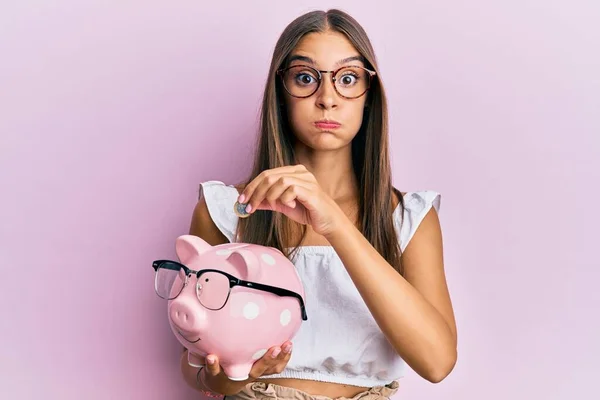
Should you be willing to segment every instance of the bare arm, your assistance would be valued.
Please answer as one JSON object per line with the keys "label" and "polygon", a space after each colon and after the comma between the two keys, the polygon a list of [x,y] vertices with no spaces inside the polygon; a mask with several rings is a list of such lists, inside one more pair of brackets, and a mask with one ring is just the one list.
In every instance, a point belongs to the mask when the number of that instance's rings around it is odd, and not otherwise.
{"label": "bare arm", "polygon": [[340,207],[320,186],[315,176],[302,164],[270,169],[262,172],[246,186],[238,201],[249,203],[251,215],[257,209],[274,210],[301,224],[311,225],[313,230],[327,239],[337,253],[374,318],[381,330],[400,356],[420,375],[431,382],[438,382],[444,379],[454,367],[457,358],[456,331],[452,308],[446,284],[442,255],[442,235],[437,213],[433,207],[421,223],[403,254],[403,262],[406,273],[404,278],[384,259],[356,227]]}
{"label": "bare arm", "polygon": [[457,335],[453,312],[444,272],[442,252],[442,235],[437,213],[432,208],[420,225],[403,254],[403,261],[405,273],[403,277],[381,256],[347,218],[339,218],[343,221],[337,229],[326,236],[341,259],[362,297],[382,331],[401,357],[422,377],[432,382],[437,383],[444,379],[454,367],[457,357]]}

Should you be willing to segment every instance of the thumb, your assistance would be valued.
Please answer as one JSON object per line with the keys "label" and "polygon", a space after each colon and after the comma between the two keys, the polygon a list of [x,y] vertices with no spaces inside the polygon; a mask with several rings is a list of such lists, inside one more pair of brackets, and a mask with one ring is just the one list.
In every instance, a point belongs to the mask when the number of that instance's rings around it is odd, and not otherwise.
{"label": "thumb", "polygon": [[205,366],[207,374],[211,376],[217,376],[220,372],[220,367],[217,356],[211,354],[206,357],[206,366]]}

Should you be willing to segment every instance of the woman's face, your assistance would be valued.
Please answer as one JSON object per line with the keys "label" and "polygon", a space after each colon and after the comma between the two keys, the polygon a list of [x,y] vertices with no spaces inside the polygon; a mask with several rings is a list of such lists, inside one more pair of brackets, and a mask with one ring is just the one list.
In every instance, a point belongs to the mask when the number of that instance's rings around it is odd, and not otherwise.
{"label": "woman's face", "polygon": [[[289,122],[295,136],[303,144],[315,150],[334,150],[347,146],[356,135],[362,123],[364,108],[367,94],[355,99],[346,99],[337,93],[332,82],[330,73],[325,73],[319,88],[312,96],[305,98],[296,98],[285,92],[285,100]],[[363,62],[352,57],[360,58],[360,54],[343,34],[335,32],[312,33],[305,36],[290,55],[291,62],[287,66],[302,65],[308,65],[322,71],[332,71],[344,66],[364,66]],[[312,79],[310,75],[300,74],[293,78],[301,85],[309,85]],[[344,80],[344,84],[353,84],[353,77],[349,75]],[[323,123],[324,120],[333,122],[333,124]]]}

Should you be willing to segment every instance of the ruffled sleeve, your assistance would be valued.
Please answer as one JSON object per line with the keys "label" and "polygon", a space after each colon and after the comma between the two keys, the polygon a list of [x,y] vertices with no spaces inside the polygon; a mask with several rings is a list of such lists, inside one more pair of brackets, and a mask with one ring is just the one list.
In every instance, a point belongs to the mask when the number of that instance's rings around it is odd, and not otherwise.
{"label": "ruffled sleeve", "polygon": [[230,242],[234,241],[235,234],[238,222],[238,218],[233,209],[239,193],[235,187],[231,185],[227,185],[220,181],[212,181],[200,182],[199,193],[199,199],[203,195],[211,218],[217,227]]}
{"label": "ruffled sleeve", "polygon": [[441,198],[441,194],[435,191],[429,190],[423,190],[425,191],[407,192],[404,196],[404,209],[401,213],[399,205],[394,214],[394,223],[400,242],[401,251],[403,252],[414,235],[424,218],[432,207],[439,213]]}

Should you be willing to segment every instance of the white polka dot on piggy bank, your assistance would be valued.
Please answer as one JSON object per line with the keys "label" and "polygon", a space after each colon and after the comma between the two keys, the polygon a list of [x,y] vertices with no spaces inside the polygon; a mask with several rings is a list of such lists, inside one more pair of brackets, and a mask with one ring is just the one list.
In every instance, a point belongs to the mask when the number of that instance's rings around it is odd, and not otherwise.
{"label": "white polka dot on piggy bank", "polygon": [[[176,239],[176,251],[179,263],[168,264],[156,274],[155,288],[159,291],[168,286],[170,293],[166,297],[179,293],[174,299],[168,301],[168,316],[172,331],[181,344],[189,350],[189,362],[196,365],[199,359],[194,355],[216,354],[225,373],[231,380],[245,380],[254,362],[265,354],[269,348],[281,345],[288,340],[292,341],[303,321],[301,306],[304,302],[304,289],[293,264],[279,250],[252,244],[234,243],[212,246],[197,236],[184,235]],[[185,273],[180,268],[181,263],[191,271],[185,284]],[[201,279],[196,279],[198,273]]]}
{"label": "white polka dot on piggy bank", "polygon": [[274,257],[266,253],[262,253],[264,254],[261,254],[261,260],[268,265],[272,266],[276,264],[276,261]]}

